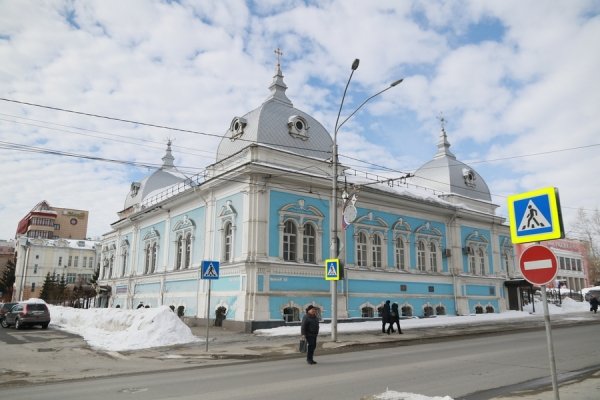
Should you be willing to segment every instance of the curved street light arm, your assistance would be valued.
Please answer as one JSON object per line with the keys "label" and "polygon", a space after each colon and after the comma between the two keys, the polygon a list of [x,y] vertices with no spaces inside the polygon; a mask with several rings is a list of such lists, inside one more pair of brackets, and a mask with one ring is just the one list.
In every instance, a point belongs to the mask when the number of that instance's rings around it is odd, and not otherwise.
{"label": "curved street light arm", "polygon": [[[352,112],[348,117],[343,120],[341,124],[337,125],[337,120],[336,123],[336,129],[335,133],[337,134],[337,132],[344,124],[346,122],[357,112],[368,102],[375,97],[396,86],[401,83],[404,79],[401,79],[394,82],[384,89],[376,93],[365,100],[361,104],[361,105]],[[338,120],[339,118],[339,113],[338,115]],[[340,110],[341,112],[341,107]]]}

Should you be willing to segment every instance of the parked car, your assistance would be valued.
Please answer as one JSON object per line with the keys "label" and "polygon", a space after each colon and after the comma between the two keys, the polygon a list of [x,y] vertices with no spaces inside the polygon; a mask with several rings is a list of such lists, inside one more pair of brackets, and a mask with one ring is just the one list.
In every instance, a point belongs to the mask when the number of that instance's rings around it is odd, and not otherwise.
{"label": "parked car", "polygon": [[3,327],[4,326],[4,322],[3,321],[6,313],[11,310],[13,306],[17,304],[18,303],[12,302],[14,303],[4,303],[0,304],[0,323]]}
{"label": "parked car", "polygon": [[1,325],[5,328],[14,325],[16,329],[21,329],[26,326],[40,325],[42,329],[46,329],[50,322],[50,312],[45,302],[20,302],[13,306],[11,310],[6,313]]}

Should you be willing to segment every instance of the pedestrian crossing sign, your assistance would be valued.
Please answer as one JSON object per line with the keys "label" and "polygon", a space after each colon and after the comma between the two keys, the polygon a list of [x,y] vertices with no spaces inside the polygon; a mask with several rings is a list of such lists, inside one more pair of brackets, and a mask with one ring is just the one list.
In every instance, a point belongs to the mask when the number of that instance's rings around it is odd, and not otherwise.
{"label": "pedestrian crossing sign", "polygon": [[328,280],[339,280],[340,278],[339,267],[339,259],[327,259],[325,262],[325,279]]}
{"label": "pedestrian crossing sign", "polygon": [[529,192],[508,196],[508,208],[511,237],[513,244],[543,241],[564,238],[564,233],[558,193],[558,189],[553,187],[548,187]]}
{"label": "pedestrian crossing sign", "polygon": [[219,261],[202,261],[201,272],[201,278],[204,279],[212,280],[219,279],[219,269],[220,265]]}

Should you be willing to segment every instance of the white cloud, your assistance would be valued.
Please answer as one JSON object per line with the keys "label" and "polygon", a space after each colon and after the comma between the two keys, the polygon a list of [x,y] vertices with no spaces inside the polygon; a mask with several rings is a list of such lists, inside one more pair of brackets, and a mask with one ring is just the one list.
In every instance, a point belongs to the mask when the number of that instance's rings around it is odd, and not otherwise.
{"label": "white cloud", "polygon": [[[593,50],[600,32],[599,5],[592,1],[539,3],[518,1],[460,2],[329,1],[318,5],[299,1],[243,2],[129,2],[107,1],[73,2],[56,0],[51,2],[3,2],[0,6],[0,97],[218,135],[224,134],[232,118],[256,108],[267,98],[275,61],[274,48],[283,48],[282,66],[289,95],[295,106],[313,114],[331,131],[353,58],[362,59],[348,92],[342,118],[369,96],[400,77],[407,78],[400,86],[370,103],[345,126],[341,153],[401,170],[415,169],[433,157],[440,127],[435,118],[441,111],[447,119],[449,139],[458,158],[492,159],[595,144],[600,123],[596,117],[600,94],[596,72],[600,67],[600,55]],[[117,122],[0,101],[0,140],[104,158],[160,164],[167,137],[173,138],[176,163],[192,173],[213,162],[219,138]],[[130,181],[149,173],[143,169],[48,155],[36,155],[0,148],[4,187],[10,189],[10,197],[2,196],[0,237],[12,238],[18,220],[43,198],[57,206],[90,209],[90,237],[106,232],[122,206]],[[558,186],[565,209],[597,208],[600,190],[594,186],[598,152],[594,148],[474,165],[490,173],[488,183],[495,196],[549,185]],[[474,25],[491,22],[499,31],[484,40],[471,35]]]}

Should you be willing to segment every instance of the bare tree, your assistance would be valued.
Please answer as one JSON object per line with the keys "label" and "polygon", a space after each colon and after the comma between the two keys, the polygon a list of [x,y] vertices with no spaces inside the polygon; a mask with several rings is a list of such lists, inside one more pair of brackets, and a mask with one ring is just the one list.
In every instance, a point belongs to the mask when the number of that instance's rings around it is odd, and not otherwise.
{"label": "bare tree", "polygon": [[583,209],[579,209],[574,227],[574,232],[585,240],[588,245],[588,249],[589,259],[588,259],[590,283],[594,285],[600,284],[600,253],[598,248],[600,241],[600,212],[597,208],[594,212],[587,212]]}

